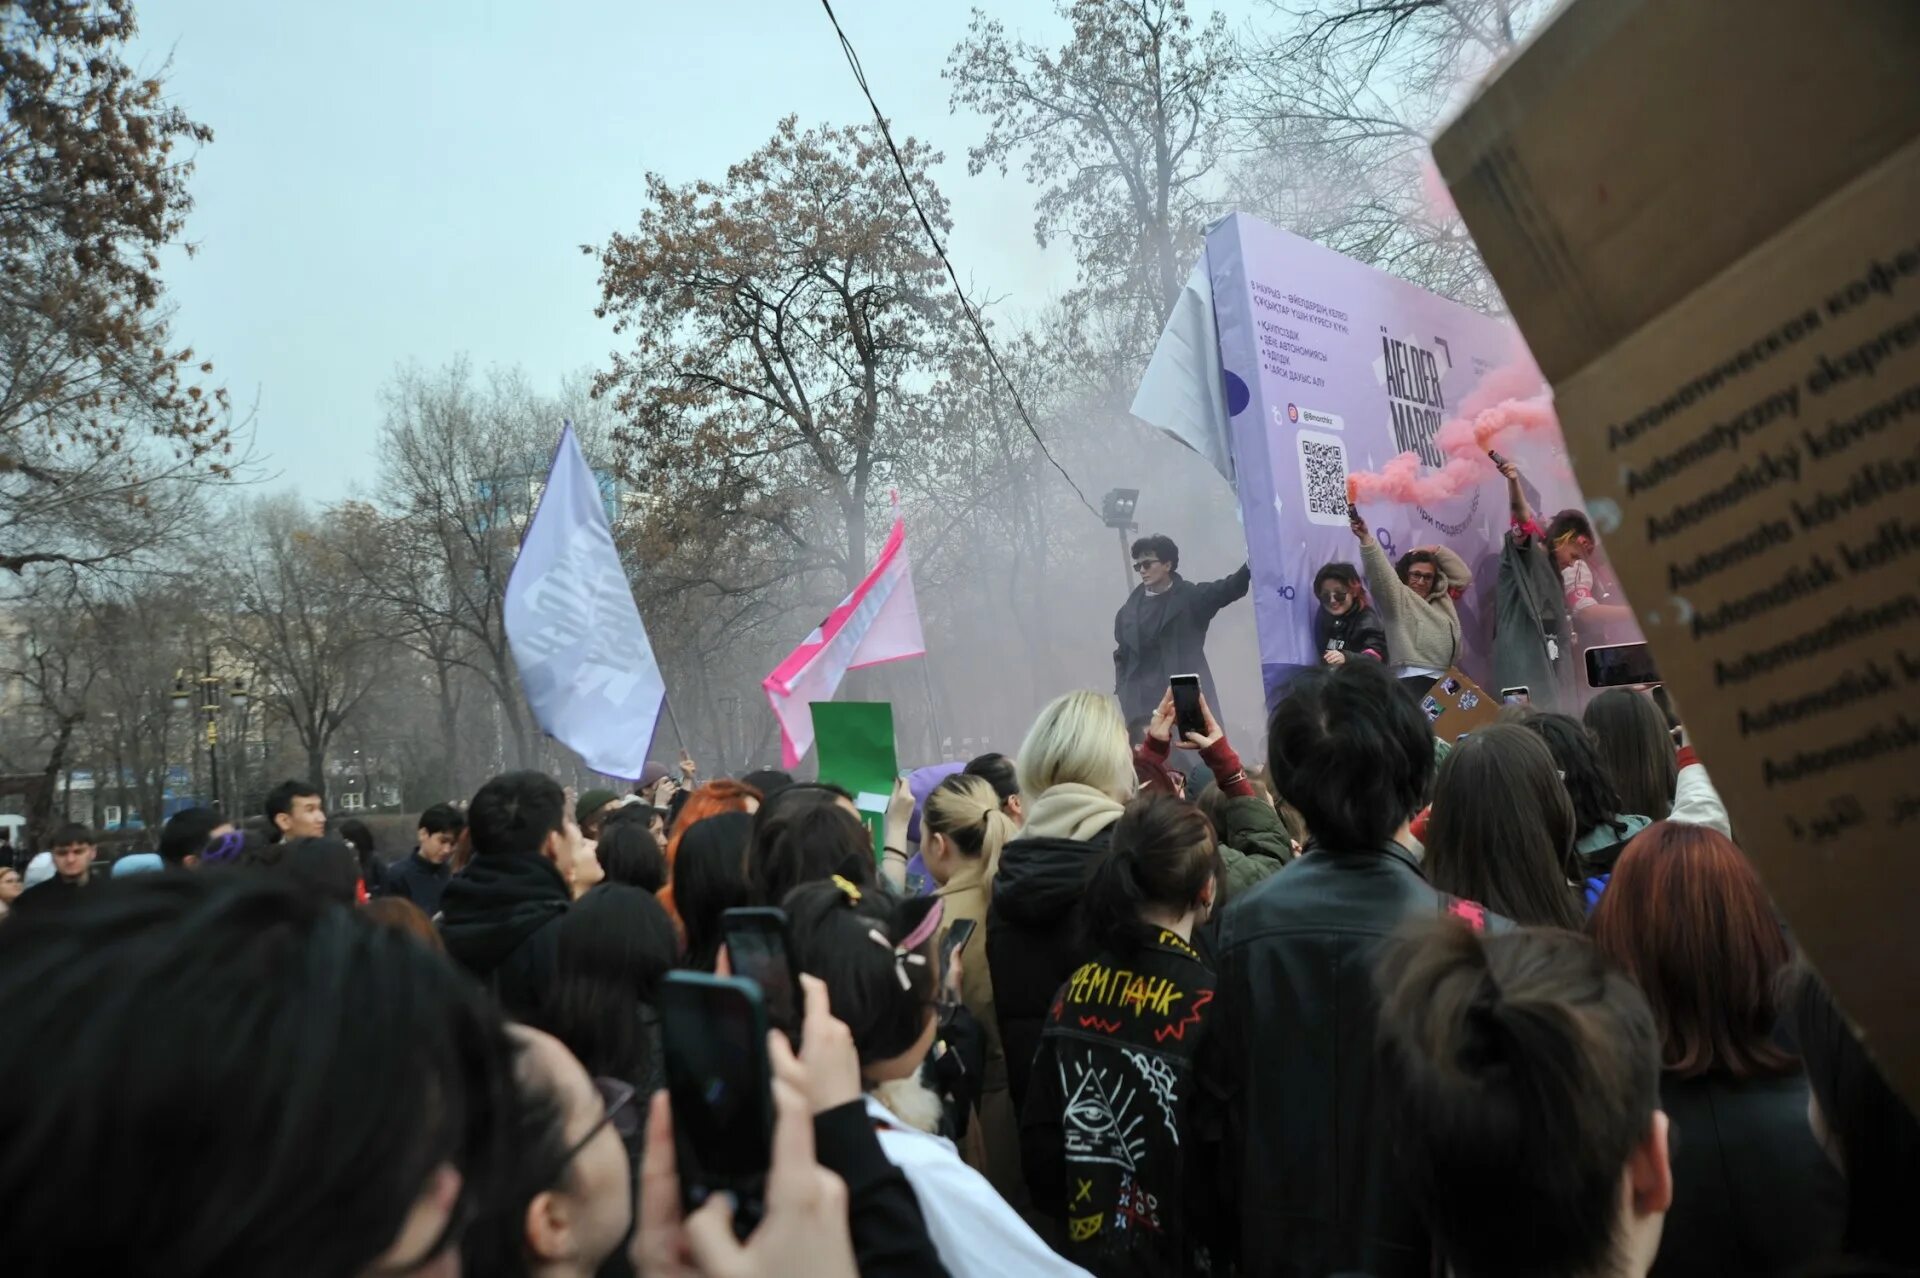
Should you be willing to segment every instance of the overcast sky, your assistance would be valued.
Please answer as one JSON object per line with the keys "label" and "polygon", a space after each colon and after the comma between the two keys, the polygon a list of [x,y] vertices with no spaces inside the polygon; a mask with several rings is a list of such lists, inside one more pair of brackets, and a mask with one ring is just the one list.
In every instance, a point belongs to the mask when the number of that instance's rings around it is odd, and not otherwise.
{"label": "overcast sky", "polygon": [[[258,443],[286,483],[326,501],[372,480],[380,386],[407,359],[433,365],[463,351],[477,364],[521,364],[544,390],[573,368],[603,364],[614,339],[594,316],[596,264],[577,250],[637,221],[648,169],[677,182],[715,176],[767,140],[781,115],[797,111],[803,124],[862,122],[868,113],[821,8],[810,0],[570,0],[545,6],[478,0],[346,0],[328,5],[159,0],[141,5],[137,59],[149,69],[171,57],[170,94],[217,136],[199,155],[189,233],[199,254],[168,259],[179,336],[212,359],[239,405],[258,403]],[[941,67],[968,23],[961,1],[837,0],[836,9],[896,130],[929,140],[947,155],[937,174],[957,224],[949,247],[963,278],[1017,312],[1040,305],[1072,281],[1070,251],[1034,245],[1032,195],[1019,174],[966,176],[964,150],[984,132],[978,117],[949,115]],[[1035,0],[994,0],[988,6],[1022,34],[1057,45],[1066,27]]]}

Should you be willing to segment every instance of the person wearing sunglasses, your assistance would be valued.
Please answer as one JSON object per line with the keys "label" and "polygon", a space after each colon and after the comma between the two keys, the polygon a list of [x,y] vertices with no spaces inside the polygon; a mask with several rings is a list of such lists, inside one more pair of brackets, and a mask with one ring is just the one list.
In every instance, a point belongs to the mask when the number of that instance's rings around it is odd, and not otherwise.
{"label": "person wearing sunglasses", "polygon": [[1136,540],[1131,547],[1132,563],[1139,583],[1115,615],[1115,688],[1126,723],[1136,730],[1149,720],[1174,674],[1197,673],[1208,702],[1218,710],[1221,704],[1204,652],[1208,628],[1217,612],[1248,594],[1252,575],[1247,565],[1217,582],[1189,582],[1178,574],[1179,549],[1170,538],[1156,533]]}
{"label": "person wearing sunglasses", "polygon": [[463,1250],[467,1278],[590,1278],[628,1239],[634,1223],[634,1182],[625,1144],[639,1135],[641,1120],[633,1086],[621,1080],[591,1077],[562,1041],[521,1024],[508,1027],[514,1044],[514,1095],[507,1126],[513,1153],[506,1187],[468,1232]]}
{"label": "person wearing sunglasses", "polygon": [[1388,644],[1384,625],[1368,600],[1358,570],[1349,562],[1331,562],[1320,568],[1314,580],[1313,589],[1318,605],[1315,616],[1315,642],[1324,665],[1339,665],[1358,658],[1384,663],[1388,658]]}
{"label": "person wearing sunglasses", "polygon": [[1441,545],[1418,546],[1391,562],[1358,511],[1349,507],[1349,525],[1361,546],[1361,565],[1371,598],[1381,614],[1392,659],[1391,671],[1416,698],[1422,697],[1460,657],[1462,644],[1461,622],[1454,603],[1473,584],[1471,571],[1457,553]]}

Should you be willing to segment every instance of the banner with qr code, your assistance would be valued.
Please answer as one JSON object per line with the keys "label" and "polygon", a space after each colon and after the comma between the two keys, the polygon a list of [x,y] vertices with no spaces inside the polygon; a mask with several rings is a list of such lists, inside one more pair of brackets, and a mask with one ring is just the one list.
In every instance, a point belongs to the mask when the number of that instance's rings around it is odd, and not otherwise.
{"label": "banner with qr code", "polygon": [[[1249,546],[1255,614],[1269,699],[1291,671],[1318,661],[1312,637],[1314,575],[1328,561],[1359,562],[1358,547],[1348,527],[1345,479],[1351,470],[1373,470],[1408,450],[1432,468],[1445,463],[1432,437],[1485,375],[1511,362],[1517,343],[1510,326],[1242,213],[1219,222],[1207,235],[1206,249],[1241,509]],[[1490,679],[1495,589],[1501,540],[1508,522],[1504,483],[1494,474],[1482,487],[1434,506],[1382,503],[1367,508],[1378,540],[1393,558],[1418,545],[1445,544],[1474,569],[1474,585],[1458,605],[1464,625],[1462,669],[1483,682]],[[1551,511],[1580,500],[1558,439],[1514,445],[1540,510]]]}

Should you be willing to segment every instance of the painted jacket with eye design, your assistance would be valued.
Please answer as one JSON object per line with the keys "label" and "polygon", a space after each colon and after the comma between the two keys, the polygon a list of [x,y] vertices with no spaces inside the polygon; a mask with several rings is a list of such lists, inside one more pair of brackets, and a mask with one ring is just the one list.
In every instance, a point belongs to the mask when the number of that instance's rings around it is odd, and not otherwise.
{"label": "painted jacket with eye design", "polygon": [[1195,1060],[1214,1000],[1215,977],[1194,949],[1174,933],[1161,931],[1154,941],[1123,955],[1106,952],[1077,968],[1055,998],[1035,1057],[1022,1119],[1021,1142],[1025,1176],[1036,1207],[1064,1223],[1069,1259],[1101,1277],[1212,1273],[1204,1241],[1213,1232],[1198,1218],[1207,1205],[1194,1200],[1187,1187],[1203,1178],[1184,1174],[1193,1143],[1188,1114]]}

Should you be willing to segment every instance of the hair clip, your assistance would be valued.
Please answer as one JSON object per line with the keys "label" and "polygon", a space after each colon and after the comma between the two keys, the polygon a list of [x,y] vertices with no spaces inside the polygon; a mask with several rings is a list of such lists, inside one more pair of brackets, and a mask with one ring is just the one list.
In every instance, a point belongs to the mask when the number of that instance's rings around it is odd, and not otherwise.
{"label": "hair clip", "polygon": [[918,924],[900,944],[895,945],[877,928],[870,928],[867,933],[870,939],[892,952],[896,974],[903,991],[912,991],[912,982],[907,970],[908,965],[927,967],[927,958],[918,951],[932,936],[937,929],[944,912],[942,901],[936,898],[932,907]]}
{"label": "hair clip", "polygon": [[843,876],[836,874],[831,876],[831,881],[840,891],[849,903],[859,903],[862,899],[862,893],[859,887]]}

